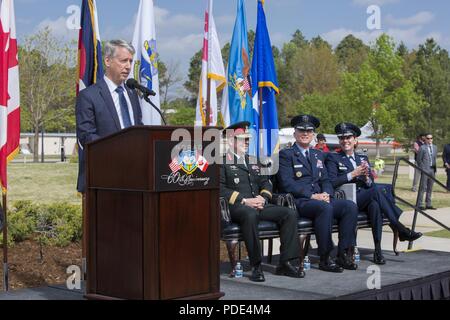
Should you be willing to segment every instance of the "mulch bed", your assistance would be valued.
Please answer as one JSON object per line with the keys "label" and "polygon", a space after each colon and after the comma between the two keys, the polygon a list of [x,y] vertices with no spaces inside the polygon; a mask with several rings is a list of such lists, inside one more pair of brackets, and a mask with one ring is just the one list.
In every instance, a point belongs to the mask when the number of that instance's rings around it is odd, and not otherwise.
{"label": "mulch bed", "polygon": [[[9,275],[9,284],[10,290],[24,288],[37,287],[52,284],[60,284],[65,282],[69,275],[66,272],[68,266],[73,265],[81,266],[81,244],[76,243],[72,243],[68,246],[63,248],[59,247],[49,246],[44,247],[42,262],[40,256],[39,243],[30,240],[18,243],[8,249]],[[0,271],[1,276],[0,281],[0,288],[3,288],[3,267]]]}
{"label": "mulch bed", "polygon": [[[40,258],[39,244],[36,241],[28,240],[16,244],[8,249],[9,275],[9,282],[10,290],[38,287],[53,284],[64,284],[69,275],[66,273],[67,267],[74,265],[81,266],[81,260],[82,252],[81,243],[73,243],[66,247],[45,246],[43,252],[44,254],[42,262]],[[220,243],[220,260],[223,262],[229,262],[225,244],[222,240]],[[3,267],[0,267],[0,291],[3,287]],[[243,255],[245,255],[245,246],[243,246]],[[1,252],[4,249],[0,248]]]}

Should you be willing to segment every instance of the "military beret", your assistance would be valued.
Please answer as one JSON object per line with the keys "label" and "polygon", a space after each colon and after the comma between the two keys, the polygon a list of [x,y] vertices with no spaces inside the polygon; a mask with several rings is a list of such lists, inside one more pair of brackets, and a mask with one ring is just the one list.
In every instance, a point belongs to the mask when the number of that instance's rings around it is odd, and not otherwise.
{"label": "military beret", "polygon": [[234,137],[239,138],[249,138],[251,137],[251,133],[249,132],[250,122],[246,121],[242,121],[231,125],[224,129],[223,134],[225,136],[228,138]]}

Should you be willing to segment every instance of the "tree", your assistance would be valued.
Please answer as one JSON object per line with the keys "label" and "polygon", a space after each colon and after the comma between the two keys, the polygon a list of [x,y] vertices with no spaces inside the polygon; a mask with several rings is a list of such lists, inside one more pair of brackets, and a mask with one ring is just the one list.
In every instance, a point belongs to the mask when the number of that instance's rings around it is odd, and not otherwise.
{"label": "tree", "polygon": [[318,117],[321,123],[319,130],[321,132],[334,132],[334,128],[337,123],[345,121],[352,121],[349,112],[348,107],[343,100],[340,92],[337,89],[335,92],[328,94],[315,93],[306,95],[302,101],[298,101],[295,108],[295,114],[312,114]]}
{"label": "tree", "polygon": [[328,48],[331,52],[332,47],[331,44],[330,44],[326,41],[320,36],[318,36],[316,37],[311,39],[310,43],[311,45],[312,46],[316,48],[320,48],[324,46]]}
{"label": "tree", "polygon": [[162,61],[160,60],[158,63],[159,80],[160,88],[161,106],[164,108],[168,103],[169,93],[171,88],[172,88],[182,81],[182,77],[180,76],[179,69],[179,62],[173,63],[172,62],[167,65]]}
{"label": "tree", "polygon": [[186,99],[178,99],[171,101],[168,105],[168,109],[166,109],[166,113],[168,116],[168,123],[171,125],[191,125],[195,122],[196,110],[190,104]]}
{"label": "tree", "polygon": [[395,44],[389,36],[384,34],[379,37],[369,53],[369,59],[361,67],[359,72],[355,73],[346,72],[343,77],[343,88],[345,102],[352,108],[354,118],[362,125],[364,121],[369,121],[374,133],[373,137],[376,141],[377,149],[377,156],[379,156],[379,145],[381,140],[390,137],[401,139],[405,136],[408,126],[413,122],[424,103],[423,98],[414,91],[414,84],[403,75],[403,59],[395,53]]}
{"label": "tree", "polygon": [[432,39],[428,39],[424,44],[419,46],[417,53],[416,59],[413,65],[413,77],[416,83],[417,93],[422,94],[428,105],[422,108],[419,116],[414,127],[416,133],[420,131],[428,131],[434,133],[436,137],[436,141],[439,145],[450,139],[450,107],[450,59],[447,51],[443,49]]}
{"label": "tree", "polygon": [[199,84],[201,72],[202,58],[202,50],[198,50],[191,59],[190,61],[190,65],[188,75],[188,79],[184,84],[185,89],[189,92],[191,98],[197,97],[199,90]]}
{"label": "tree", "polygon": [[309,43],[304,36],[302,32],[298,29],[297,29],[292,36],[290,43],[294,44],[297,48],[301,48],[306,47]]}
{"label": "tree", "polygon": [[[68,67],[75,64],[75,55],[73,54],[76,50],[71,49],[69,44],[63,45],[51,35],[48,27],[41,30],[25,39],[24,45],[19,49],[20,69],[21,103],[22,109],[26,115],[23,120],[29,121],[28,125],[34,133],[33,146],[34,158],[34,162],[38,162],[39,132],[44,125],[51,123],[55,127],[54,122],[61,123],[67,116],[70,109],[73,115],[73,108],[75,100],[75,79],[76,75],[73,68]],[[74,123],[74,118],[69,118],[68,122]]]}
{"label": "tree", "polygon": [[352,72],[357,72],[363,63],[367,60],[369,49],[369,47],[364,44],[363,41],[357,38],[350,34],[343,39],[336,48],[335,53],[338,59],[339,64],[343,67],[345,71]]}
{"label": "tree", "polygon": [[311,94],[317,92],[325,94],[333,92],[338,87],[339,79],[339,70],[337,61],[330,47],[323,43],[318,46],[312,45],[298,50],[294,56],[288,68],[293,76],[291,79],[296,81],[298,90],[304,94]]}

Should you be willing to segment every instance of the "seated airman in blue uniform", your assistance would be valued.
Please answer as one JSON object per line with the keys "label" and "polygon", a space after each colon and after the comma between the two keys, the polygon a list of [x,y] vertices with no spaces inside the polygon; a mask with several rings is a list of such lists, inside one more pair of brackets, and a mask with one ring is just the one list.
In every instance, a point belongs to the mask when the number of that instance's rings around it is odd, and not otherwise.
{"label": "seated airman in blue uniform", "polygon": [[[314,130],[320,126],[320,120],[310,115],[300,115],[292,119],[291,124],[295,129],[294,135],[296,142],[291,148],[285,149],[280,152],[279,169],[277,180],[279,184],[280,192],[290,193],[294,196],[299,215],[313,220],[320,259],[319,268],[324,271],[335,272],[343,272],[343,269],[356,270],[357,266],[353,260],[353,249],[356,245],[356,234],[358,210],[355,204],[351,201],[334,199],[334,191],[328,176],[324,161],[324,156],[321,151],[313,149],[310,145],[314,137]],[[338,220],[339,228],[338,256],[335,262],[331,257],[331,253],[334,248],[332,237],[332,227],[334,219]]]}
{"label": "seated airman in blue uniform", "polygon": [[385,264],[385,260],[381,248],[383,214],[389,220],[392,228],[399,231],[399,237],[401,241],[413,241],[420,237],[421,233],[414,232],[405,227],[399,220],[402,211],[395,205],[391,189],[375,183],[373,174],[368,157],[365,155],[356,154],[357,138],[361,135],[361,131],[356,125],[349,123],[341,123],[335,126],[335,131],[339,139],[341,151],[337,153],[330,153],[326,161],[326,165],[332,185],[336,188],[348,183],[355,183],[357,188],[357,204],[360,211],[366,211],[372,226],[372,230],[375,247],[374,256],[374,263],[379,264]]}

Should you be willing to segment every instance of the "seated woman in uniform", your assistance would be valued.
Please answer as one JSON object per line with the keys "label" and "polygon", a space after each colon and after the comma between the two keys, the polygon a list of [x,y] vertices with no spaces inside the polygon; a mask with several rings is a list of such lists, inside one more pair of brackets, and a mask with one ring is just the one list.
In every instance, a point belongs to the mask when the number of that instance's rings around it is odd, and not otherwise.
{"label": "seated woman in uniform", "polygon": [[381,250],[382,222],[384,216],[389,220],[391,227],[399,232],[399,239],[402,241],[413,241],[421,237],[421,233],[415,232],[405,227],[399,220],[402,211],[395,205],[393,197],[391,195],[392,189],[386,186],[379,185],[375,183],[368,156],[356,154],[357,138],[361,135],[361,131],[356,125],[349,123],[341,123],[335,126],[335,131],[338,137],[341,148],[340,152],[330,154],[325,162],[330,179],[334,189],[346,183],[355,183],[357,188],[357,204],[360,211],[366,211],[371,222],[374,242],[375,246],[374,259],[374,263],[379,264],[386,264]]}

